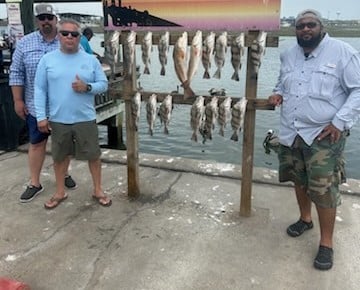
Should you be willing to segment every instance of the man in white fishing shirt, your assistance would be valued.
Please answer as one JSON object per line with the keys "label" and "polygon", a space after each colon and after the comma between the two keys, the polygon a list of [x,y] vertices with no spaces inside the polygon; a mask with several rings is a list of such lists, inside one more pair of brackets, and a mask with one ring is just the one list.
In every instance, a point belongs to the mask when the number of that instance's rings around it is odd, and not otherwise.
{"label": "man in white fishing shirt", "polygon": [[359,53],[349,45],[341,41],[331,38],[324,30],[322,18],[318,11],[308,9],[299,13],[295,21],[297,44],[281,54],[281,64],[279,80],[269,100],[272,105],[281,106],[280,128],[279,137],[280,144],[279,153],[279,178],[281,182],[290,181],[294,183],[295,191],[300,213],[299,220],[287,228],[288,236],[296,237],[313,228],[311,212],[312,202],[314,203],[318,214],[320,230],[320,239],[318,251],[313,264],[316,269],[327,270],[333,266],[333,236],[337,207],[341,202],[339,186],[345,179],[343,155],[346,140],[349,130],[357,121],[360,111],[360,60]]}

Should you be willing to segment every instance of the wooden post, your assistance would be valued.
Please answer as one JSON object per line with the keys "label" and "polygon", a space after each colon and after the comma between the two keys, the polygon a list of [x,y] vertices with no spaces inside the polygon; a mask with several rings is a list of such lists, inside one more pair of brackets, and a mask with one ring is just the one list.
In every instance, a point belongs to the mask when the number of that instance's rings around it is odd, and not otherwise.
{"label": "wooden post", "polygon": [[123,137],[123,111],[116,116],[116,124],[117,136],[118,148],[121,150],[126,150],[126,145],[124,144]]}
{"label": "wooden post", "polygon": [[[251,215],[251,197],[252,187],[253,165],[254,146],[255,124],[256,110],[248,105],[245,116],[243,136],[242,167],[241,197],[240,202],[240,215],[247,217]],[[248,48],[247,59],[246,91],[246,98],[249,100],[255,99],[257,95],[257,74],[254,70],[254,66],[251,62],[250,54],[251,56],[251,44]],[[249,33],[250,37],[252,35],[255,39],[259,31],[250,31]]]}
{"label": "wooden post", "polygon": [[[126,62],[126,58],[123,58],[123,63],[124,71],[129,71],[128,69],[129,65],[133,65],[132,71],[131,75],[124,75],[123,88],[123,98],[125,101],[126,127],[127,163],[128,187],[128,196],[132,198],[136,198],[140,195],[139,174],[139,154],[138,137],[138,133],[135,128],[135,124],[134,120],[132,116],[132,99],[136,90],[136,66],[135,55],[134,58],[134,63],[130,64]],[[121,35],[121,41],[122,45],[123,55],[125,54],[124,47],[128,33],[124,32]]]}
{"label": "wooden post", "polygon": [[121,150],[126,150],[126,145],[124,144],[123,137],[123,130],[122,125],[123,127],[123,120],[122,122],[123,116],[123,112],[122,112],[110,118],[105,122],[107,127],[107,132],[108,142],[107,144],[109,148],[113,148]]}
{"label": "wooden post", "polygon": [[120,113],[111,118],[110,122],[107,126],[108,134],[108,144],[110,148],[115,148],[121,150],[126,150],[126,145],[124,144],[123,137],[123,112],[120,112]]}

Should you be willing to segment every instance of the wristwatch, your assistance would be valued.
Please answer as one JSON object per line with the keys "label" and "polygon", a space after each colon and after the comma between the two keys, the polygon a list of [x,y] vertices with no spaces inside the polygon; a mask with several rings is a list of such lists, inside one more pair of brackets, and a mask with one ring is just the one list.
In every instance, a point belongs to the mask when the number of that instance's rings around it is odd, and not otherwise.
{"label": "wristwatch", "polygon": [[91,84],[87,84],[86,87],[86,92],[90,92],[92,89],[92,88]]}

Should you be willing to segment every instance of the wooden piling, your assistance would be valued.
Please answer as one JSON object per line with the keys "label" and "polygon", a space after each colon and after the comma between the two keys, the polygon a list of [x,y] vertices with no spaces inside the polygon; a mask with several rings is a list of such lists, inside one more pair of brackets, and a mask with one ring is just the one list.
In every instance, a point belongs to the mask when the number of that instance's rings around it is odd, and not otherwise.
{"label": "wooden piling", "polygon": [[[123,98],[125,102],[126,126],[126,132],[127,160],[127,164],[128,196],[131,198],[137,198],[140,194],[139,171],[139,154],[138,135],[138,131],[136,130],[135,121],[132,115],[132,102],[134,95],[136,91],[136,67],[135,54],[134,56],[134,63],[127,63],[125,56],[123,59],[124,61],[123,66],[125,71],[129,71],[133,72],[130,75],[126,74],[124,75],[123,86]],[[123,55],[125,55],[124,44],[129,34],[125,32],[121,34],[121,41],[122,45]],[[128,69],[130,65],[133,66],[131,70]]]}
{"label": "wooden piling", "polygon": [[[248,217],[251,215],[251,201],[253,169],[254,142],[256,110],[247,106],[245,117],[243,132],[242,168],[241,196],[240,203],[240,215]],[[252,64],[250,56],[251,54],[251,44],[248,48],[246,83],[246,87],[245,92],[247,100],[252,100],[256,99],[257,93],[257,74],[254,69],[254,65]],[[256,38],[256,35],[260,32],[256,31],[251,31],[248,33]]]}

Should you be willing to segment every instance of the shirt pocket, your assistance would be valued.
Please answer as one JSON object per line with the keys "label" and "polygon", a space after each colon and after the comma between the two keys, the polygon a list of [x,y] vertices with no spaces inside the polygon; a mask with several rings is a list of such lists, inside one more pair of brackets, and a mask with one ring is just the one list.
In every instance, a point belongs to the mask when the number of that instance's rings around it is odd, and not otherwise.
{"label": "shirt pocket", "polygon": [[311,87],[311,98],[317,99],[328,100],[332,99],[336,88],[339,84],[339,80],[336,72],[336,68],[334,68],[323,66],[313,72],[312,76]]}

